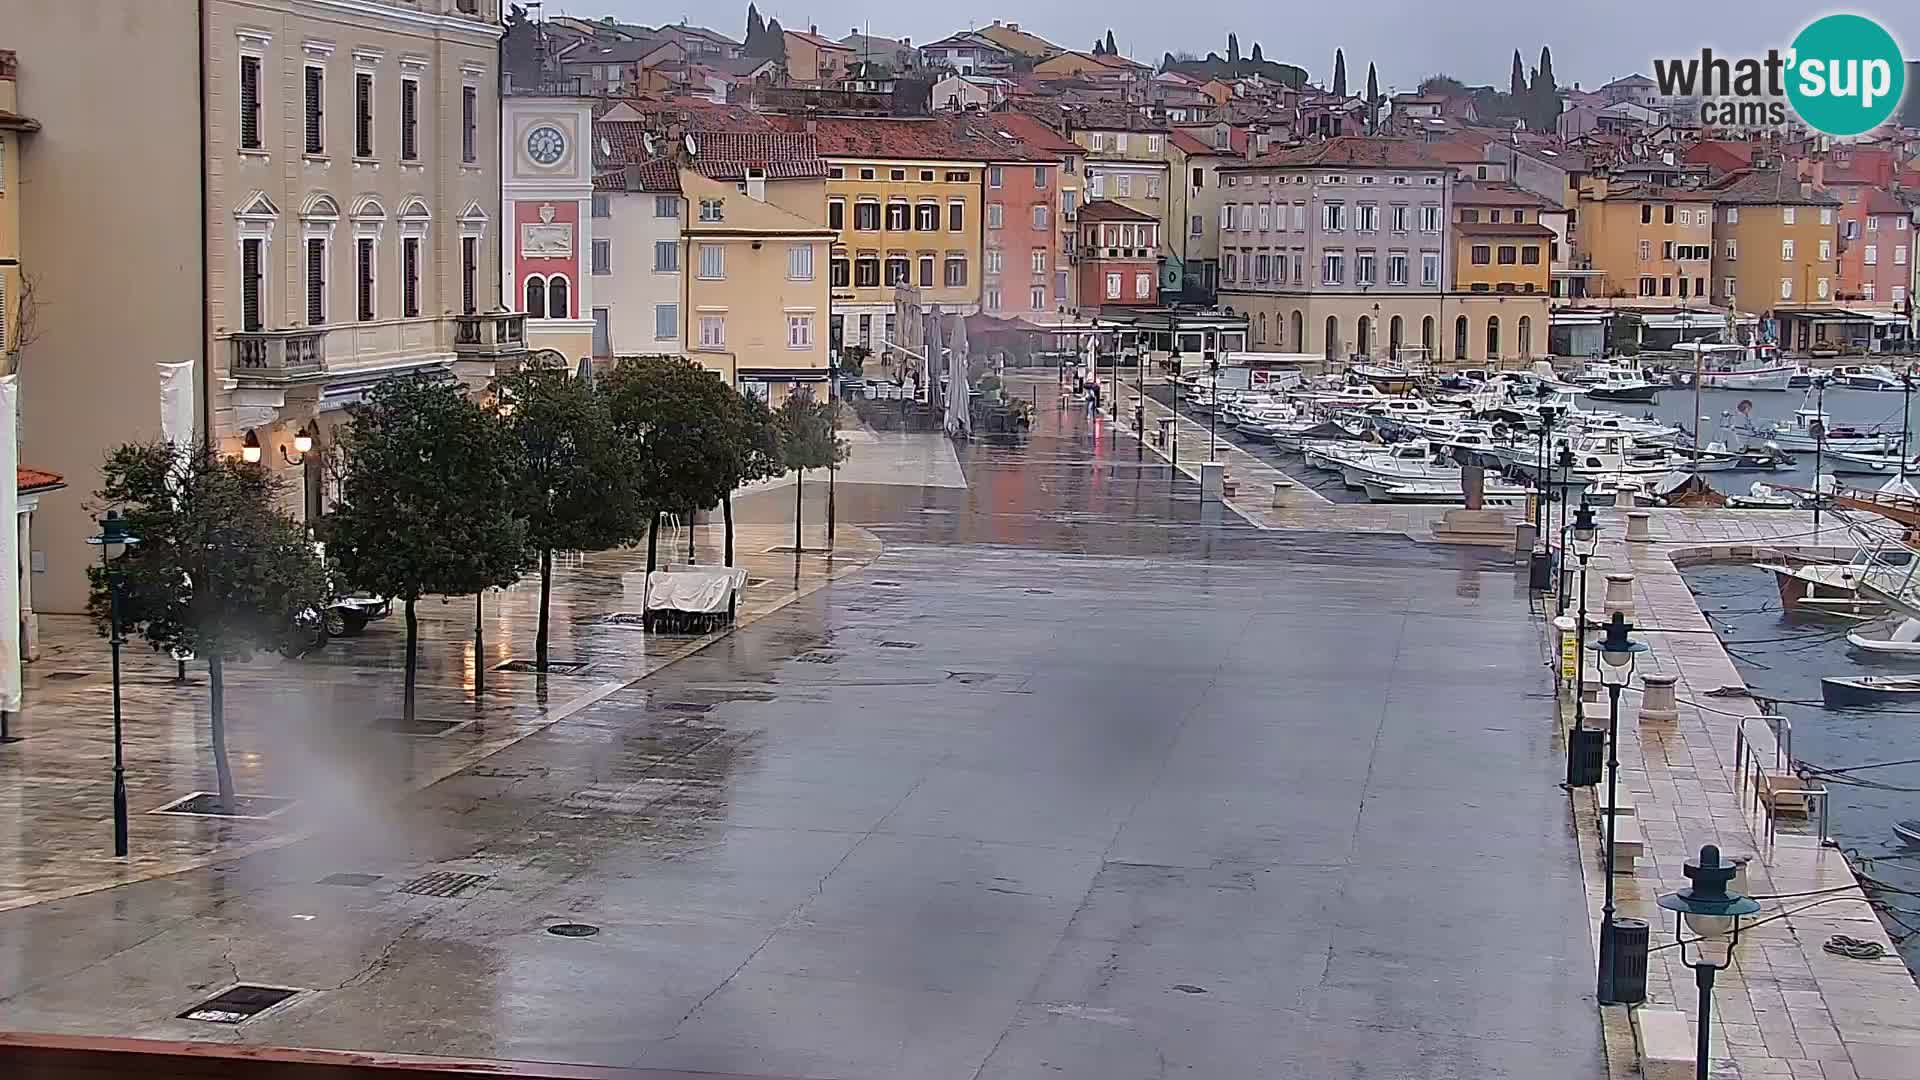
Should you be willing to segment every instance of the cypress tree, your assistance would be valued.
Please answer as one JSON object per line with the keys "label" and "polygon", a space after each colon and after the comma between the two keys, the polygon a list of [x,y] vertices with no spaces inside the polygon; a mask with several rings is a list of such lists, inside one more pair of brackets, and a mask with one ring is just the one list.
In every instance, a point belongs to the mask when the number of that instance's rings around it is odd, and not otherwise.
{"label": "cypress tree", "polygon": [[1346,73],[1343,50],[1337,48],[1334,69],[1332,91],[1333,95],[1343,98],[1347,96],[1347,90]]}

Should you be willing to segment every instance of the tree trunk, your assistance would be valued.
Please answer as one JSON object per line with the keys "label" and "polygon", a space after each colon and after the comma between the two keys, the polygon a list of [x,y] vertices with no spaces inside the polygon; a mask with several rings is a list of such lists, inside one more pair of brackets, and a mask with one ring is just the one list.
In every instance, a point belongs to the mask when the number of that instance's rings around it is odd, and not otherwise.
{"label": "tree trunk", "polygon": [[220,809],[231,812],[236,806],[234,783],[229,760],[224,723],[224,678],[223,659],[216,650],[208,658],[210,697],[210,726],[212,749],[215,762],[217,795]]}
{"label": "tree trunk", "polygon": [[651,630],[650,592],[651,588],[651,577],[657,566],[657,543],[660,521],[660,513],[656,510],[651,516],[648,527],[647,570],[643,592],[643,629]]}
{"label": "tree trunk", "polygon": [[486,664],[484,650],[484,591],[475,593],[474,652],[474,681],[476,702],[484,695]]}
{"label": "tree trunk", "polygon": [[802,535],[802,501],[805,469],[796,470],[795,536],[794,543],[796,576],[800,565],[802,545],[801,539]]}
{"label": "tree trunk", "polygon": [[829,485],[826,510],[827,548],[830,554],[834,544],[836,518],[835,507],[835,474],[838,470],[831,463],[828,468],[829,474]]}
{"label": "tree trunk", "polygon": [[415,689],[417,666],[417,635],[418,627],[414,598],[408,598],[404,601],[406,632],[406,646],[404,676],[403,718],[406,723],[411,724],[415,717]]}
{"label": "tree trunk", "polygon": [[[731,498],[733,493],[729,491],[723,500],[724,540],[724,557],[725,567],[729,572],[734,568],[735,552],[734,519]],[[738,590],[734,589],[729,596],[729,623],[733,621],[737,615]]]}
{"label": "tree trunk", "polygon": [[540,563],[541,587],[535,649],[536,655],[536,670],[543,673],[548,669],[549,610],[552,572],[552,548],[542,547]]}
{"label": "tree trunk", "polygon": [[695,540],[695,526],[697,519],[697,509],[689,509],[687,516],[687,531],[688,545],[687,552],[689,565],[697,564]]}

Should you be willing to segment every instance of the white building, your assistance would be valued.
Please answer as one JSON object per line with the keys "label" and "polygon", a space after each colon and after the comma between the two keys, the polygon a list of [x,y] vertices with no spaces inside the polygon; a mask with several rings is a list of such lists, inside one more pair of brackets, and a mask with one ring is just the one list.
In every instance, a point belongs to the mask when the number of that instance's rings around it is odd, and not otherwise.
{"label": "white building", "polygon": [[683,298],[680,189],[676,168],[668,161],[655,160],[600,174],[595,182],[596,244],[601,245],[604,262],[597,263],[596,302],[606,307],[609,316],[607,341],[596,343],[596,355],[627,356],[683,352]]}

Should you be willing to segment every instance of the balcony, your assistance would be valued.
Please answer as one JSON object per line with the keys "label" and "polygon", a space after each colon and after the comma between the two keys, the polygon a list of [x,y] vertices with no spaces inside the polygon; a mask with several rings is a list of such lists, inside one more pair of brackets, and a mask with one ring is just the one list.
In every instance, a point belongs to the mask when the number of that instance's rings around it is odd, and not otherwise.
{"label": "balcony", "polygon": [[486,313],[455,315],[454,352],[462,360],[496,360],[518,356],[526,351],[525,314],[502,311]]}
{"label": "balcony", "polygon": [[302,328],[289,330],[244,332],[231,334],[232,353],[230,371],[233,378],[246,383],[274,385],[306,380],[322,376],[326,374],[326,328]]}

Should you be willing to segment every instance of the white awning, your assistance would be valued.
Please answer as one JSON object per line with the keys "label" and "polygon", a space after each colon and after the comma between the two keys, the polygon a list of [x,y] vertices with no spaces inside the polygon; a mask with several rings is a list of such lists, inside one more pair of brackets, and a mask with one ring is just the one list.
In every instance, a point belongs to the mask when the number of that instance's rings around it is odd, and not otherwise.
{"label": "white awning", "polygon": [[1687,329],[1691,331],[1723,329],[1727,326],[1725,314],[1717,311],[1695,311],[1684,313],[1646,313],[1641,316],[1644,325],[1650,329]]}
{"label": "white awning", "polygon": [[1597,313],[1583,313],[1577,314],[1550,312],[1549,319],[1549,326],[1595,326],[1602,325],[1608,317]]}

